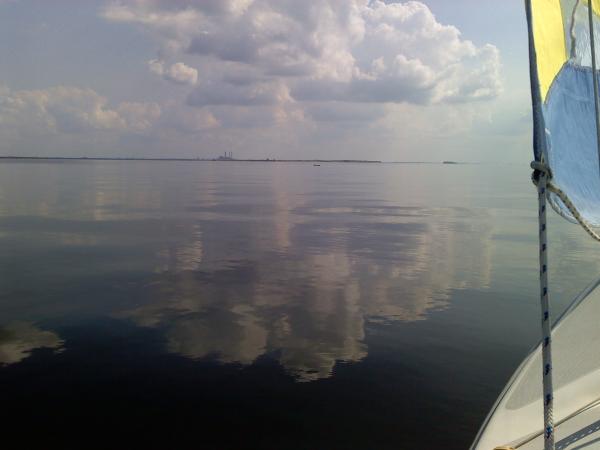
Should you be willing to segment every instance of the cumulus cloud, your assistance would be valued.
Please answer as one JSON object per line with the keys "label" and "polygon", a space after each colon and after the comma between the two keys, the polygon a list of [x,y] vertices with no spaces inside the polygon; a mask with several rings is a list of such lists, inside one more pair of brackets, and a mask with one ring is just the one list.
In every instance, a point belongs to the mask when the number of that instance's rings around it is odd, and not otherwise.
{"label": "cumulus cloud", "polygon": [[335,102],[318,102],[318,103],[307,105],[306,112],[310,117],[319,122],[340,123],[350,123],[354,126],[358,123],[365,123],[382,117],[386,115],[387,109],[385,105],[371,105],[367,106],[359,104]]}
{"label": "cumulus cloud", "polygon": [[259,82],[243,85],[233,85],[227,86],[220,82],[212,82],[204,83],[191,93],[188,99],[188,104],[195,106],[218,105],[272,105],[281,104],[292,101],[289,92],[288,86],[284,83],[280,81],[270,82]]}
{"label": "cumulus cloud", "polygon": [[164,61],[155,59],[148,62],[150,71],[162,77],[167,80],[177,84],[188,85],[195,85],[198,80],[198,73],[197,69],[188,66],[181,62],[176,63],[166,68]]}
{"label": "cumulus cloud", "polygon": [[[156,53],[131,58],[144,61],[149,73],[169,82],[162,85],[166,92],[143,92],[149,85],[142,82],[134,91],[141,96],[137,101],[85,88],[68,86],[16,91],[0,87],[0,150],[11,153],[17,149],[48,148],[49,153],[71,148],[73,155],[85,146],[88,152],[111,152],[128,145],[128,151],[159,154],[165,149],[207,156],[218,149],[230,150],[239,135],[249,156],[258,149],[283,156],[302,149],[307,155],[336,150],[329,144],[345,139],[344,152],[360,153],[364,143],[374,141],[395,148],[392,142],[410,131],[397,125],[404,121],[415,127],[413,110],[424,116],[435,110],[440,117],[470,106],[479,111],[489,107],[502,90],[500,54],[495,46],[467,40],[456,27],[440,22],[422,1],[334,0],[104,0],[100,14],[107,22],[137,29],[156,45]],[[468,117],[458,114],[458,120],[469,125]],[[362,124],[363,135],[350,131]],[[126,92],[118,88],[113,93],[118,96]],[[127,70],[123,65],[114,70]]]}
{"label": "cumulus cloud", "polygon": [[204,109],[193,108],[177,105],[172,105],[166,109],[161,117],[160,125],[164,128],[187,134],[194,134],[218,127],[220,123],[213,113]]}
{"label": "cumulus cloud", "polygon": [[160,115],[160,107],[154,103],[123,102],[112,108],[108,105],[108,100],[92,90],[75,87],[61,86],[40,90],[30,90],[10,91],[6,86],[0,94],[0,127],[14,134],[32,134],[59,133],[76,134],[97,131],[141,132],[148,129]]}
{"label": "cumulus cloud", "polygon": [[[501,90],[500,69],[500,56],[496,47],[489,45],[478,46],[462,37],[457,28],[439,23],[429,8],[421,2],[391,3],[363,0],[314,0],[301,2],[289,0],[180,0],[138,0],[134,2],[115,1],[109,4],[102,13],[108,20],[136,24],[153,32],[161,40],[163,53],[188,54],[200,56],[212,76],[189,96],[188,103],[195,106],[288,104],[306,101],[370,103],[395,103],[434,104],[479,101],[496,97]],[[154,61],[152,67],[163,76],[168,72],[162,63]],[[231,85],[231,79],[245,82]]]}
{"label": "cumulus cloud", "polygon": [[217,105],[212,108],[212,112],[220,124],[227,127],[242,128],[266,128],[276,124],[281,125],[287,122],[300,121],[304,118],[304,112],[298,108],[286,107],[278,105],[235,106],[227,105]]}
{"label": "cumulus cloud", "polygon": [[124,130],[129,131],[141,132],[150,129],[161,115],[161,109],[158,104],[152,102],[148,103],[144,102],[121,102],[116,110],[121,119],[125,125]]}

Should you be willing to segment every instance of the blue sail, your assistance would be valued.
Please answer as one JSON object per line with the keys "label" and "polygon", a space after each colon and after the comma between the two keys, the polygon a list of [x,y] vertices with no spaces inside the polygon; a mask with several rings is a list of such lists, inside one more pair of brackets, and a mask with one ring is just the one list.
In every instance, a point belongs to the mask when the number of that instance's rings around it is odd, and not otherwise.
{"label": "blue sail", "polygon": [[[600,165],[598,157],[592,72],[590,68],[579,66],[571,62],[566,62],[552,84],[542,108],[546,130],[544,154],[546,161],[552,172],[552,182],[564,192],[584,219],[593,226],[600,226]],[[549,198],[553,207],[563,216],[574,221],[574,217],[566,206],[556,195],[551,193]]]}
{"label": "blue sail", "polygon": [[538,187],[539,241],[539,269],[542,339],[513,375],[490,412],[472,446],[473,450],[494,449],[553,449],[600,448],[600,277],[577,297],[551,328],[549,289],[547,275],[546,198],[560,215],[583,226],[590,235],[600,241],[600,234],[593,227],[600,227],[600,178],[598,108],[598,73],[596,65],[600,60],[596,43],[600,44],[600,0],[526,0],[529,40],[531,85],[534,131],[534,179]]}

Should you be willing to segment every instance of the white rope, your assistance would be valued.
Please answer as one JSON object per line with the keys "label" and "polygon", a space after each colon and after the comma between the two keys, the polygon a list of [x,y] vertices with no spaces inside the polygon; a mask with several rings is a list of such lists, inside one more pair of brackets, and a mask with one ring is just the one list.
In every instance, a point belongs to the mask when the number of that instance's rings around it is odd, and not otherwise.
{"label": "white rope", "polygon": [[547,181],[547,189],[551,192],[558,196],[565,206],[567,207],[571,214],[588,234],[597,241],[600,241],[600,235],[596,233],[589,223],[584,219],[574,205],[563,191],[552,183],[551,181]]}
{"label": "white rope", "polygon": [[597,148],[599,167],[600,171],[600,126],[599,103],[599,99],[597,73],[594,30],[593,21],[593,15],[592,0],[588,0],[588,16],[589,22],[590,44],[591,50],[592,72],[592,79],[594,90],[594,100],[595,112],[596,126]]}
{"label": "white rope", "polygon": [[533,161],[530,166],[534,169],[532,179],[538,190],[539,222],[539,247],[540,281],[540,299],[542,311],[542,345],[544,424],[545,450],[554,449],[553,399],[551,336],[551,322],[549,308],[547,268],[547,240],[546,217],[546,203],[547,191],[556,195],[566,207],[574,218],[593,239],[600,242],[600,236],[583,217],[569,198],[562,190],[552,183],[552,174],[549,168],[543,162]]}
{"label": "white rope", "polygon": [[[544,164],[537,161],[532,161],[531,166],[534,171],[532,178],[533,183],[537,186],[540,173],[544,173],[547,175],[546,180],[546,189],[556,195],[568,209],[572,216],[593,239],[600,242],[600,235],[594,229],[590,223],[586,221],[566,194],[552,182],[552,174],[549,168]],[[558,212],[564,217],[569,218],[565,213]]]}
{"label": "white rope", "polygon": [[546,194],[547,182],[550,177],[550,170],[542,163],[534,161],[531,166],[535,170],[533,178],[537,186],[538,194],[539,244],[540,288],[540,300],[542,315],[541,319],[542,335],[542,368],[543,390],[544,424],[544,450],[554,450],[553,397],[552,364],[552,354],[551,323],[548,294],[547,252],[546,201]]}

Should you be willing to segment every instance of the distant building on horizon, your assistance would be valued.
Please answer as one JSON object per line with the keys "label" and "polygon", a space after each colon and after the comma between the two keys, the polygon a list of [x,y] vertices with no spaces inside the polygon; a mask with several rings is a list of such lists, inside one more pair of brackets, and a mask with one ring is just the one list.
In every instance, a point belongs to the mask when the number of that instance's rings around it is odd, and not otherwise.
{"label": "distant building on horizon", "polygon": [[225,154],[220,156],[215,160],[221,161],[225,161],[225,160],[229,161],[234,160],[232,152],[227,152],[227,151],[223,153]]}

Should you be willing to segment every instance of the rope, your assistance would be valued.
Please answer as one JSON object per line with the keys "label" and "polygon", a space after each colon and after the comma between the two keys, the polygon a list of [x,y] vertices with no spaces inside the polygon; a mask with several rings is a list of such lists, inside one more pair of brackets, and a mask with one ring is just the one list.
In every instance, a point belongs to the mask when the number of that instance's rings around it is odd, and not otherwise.
{"label": "rope", "polygon": [[543,390],[544,422],[544,450],[554,450],[553,395],[551,337],[551,323],[549,307],[548,290],[547,257],[546,199],[547,182],[551,175],[550,170],[542,163],[534,161],[532,165],[534,172],[532,177],[537,186],[538,193],[539,245],[540,285],[540,299],[542,315],[541,319],[542,333],[542,368]]}
{"label": "rope", "polygon": [[537,187],[540,173],[546,173],[546,186],[548,191],[551,192],[557,196],[567,208],[573,217],[593,239],[600,242],[600,235],[595,231],[590,223],[586,221],[566,194],[552,182],[552,174],[549,168],[540,162],[535,161],[530,164],[534,171],[532,178],[533,182]]}
{"label": "rope", "polygon": [[554,450],[553,395],[551,337],[551,325],[548,294],[547,258],[547,242],[546,209],[547,191],[551,192],[559,198],[567,208],[575,219],[589,235],[597,241],[600,241],[600,236],[583,217],[568,197],[562,190],[552,183],[552,173],[549,167],[539,161],[532,161],[531,166],[534,171],[532,175],[532,181],[537,187],[538,192],[539,220],[539,253],[540,275],[540,300],[542,312],[542,362],[544,418],[544,450]]}
{"label": "rope", "polygon": [[591,237],[597,241],[600,241],[600,235],[594,231],[590,224],[583,218],[574,205],[563,191],[552,183],[548,181],[547,185],[547,189],[551,192],[558,196],[563,203],[568,209],[572,215],[582,227]]}

